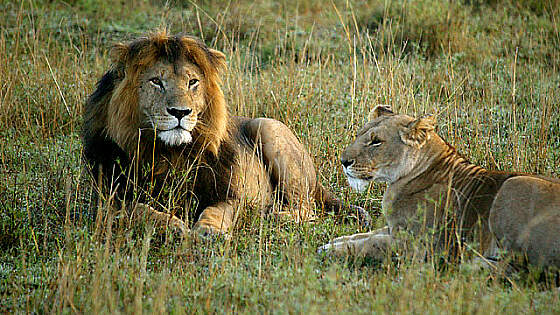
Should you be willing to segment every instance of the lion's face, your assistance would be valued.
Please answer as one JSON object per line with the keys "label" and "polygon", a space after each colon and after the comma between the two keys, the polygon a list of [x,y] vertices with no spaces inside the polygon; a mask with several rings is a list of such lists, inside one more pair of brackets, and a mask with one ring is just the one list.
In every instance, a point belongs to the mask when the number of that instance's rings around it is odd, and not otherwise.
{"label": "lion's face", "polygon": [[111,52],[113,64],[111,69],[99,83],[97,89],[92,98],[92,102],[97,102],[96,110],[90,113],[92,119],[97,119],[98,123],[105,123],[104,132],[122,149],[131,156],[139,149],[141,151],[156,138],[167,145],[174,147],[190,143],[217,156],[221,144],[227,137],[228,114],[221,86],[220,72],[226,67],[224,54],[208,47],[198,39],[184,35],[170,36],[164,30],[135,40],[129,43],[116,43]]}
{"label": "lion's face", "polygon": [[199,115],[203,111],[205,104],[202,72],[198,66],[187,61],[172,63],[165,61],[159,61],[145,70],[139,75],[138,102],[141,128],[149,128],[155,131],[158,138],[168,145],[173,146],[190,143],[192,139],[191,133],[197,124]]}
{"label": "lion's face", "polygon": [[430,133],[434,129],[430,118],[415,119],[406,115],[396,115],[386,106],[377,106],[369,115],[369,122],[359,131],[355,141],[342,153],[342,162],[344,171],[352,188],[361,191],[366,189],[370,181],[381,181],[392,183],[409,173],[417,164],[425,143],[429,139]]}

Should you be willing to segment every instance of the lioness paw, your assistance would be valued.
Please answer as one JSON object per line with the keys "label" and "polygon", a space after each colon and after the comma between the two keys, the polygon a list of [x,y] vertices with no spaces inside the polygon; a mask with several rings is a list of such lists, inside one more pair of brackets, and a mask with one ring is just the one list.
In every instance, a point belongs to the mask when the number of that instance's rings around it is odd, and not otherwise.
{"label": "lioness paw", "polygon": [[332,245],[330,244],[326,244],[321,246],[317,249],[317,254],[322,255],[326,255],[330,249]]}
{"label": "lioness paw", "polygon": [[379,229],[374,231],[366,233],[361,233],[337,238],[318,248],[318,253],[322,254],[349,255],[359,257],[370,257],[376,259],[384,259],[392,241],[392,236],[384,233],[385,229]]}
{"label": "lioness paw", "polygon": [[317,253],[321,255],[347,256],[356,255],[356,250],[351,242],[338,242],[334,240],[322,246],[317,249]]}
{"label": "lioness paw", "polygon": [[350,205],[350,207],[354,212],[357,218],[358,224],[363,227],[366,228],[370,227],[372,223],[372,219],[368,212],[363,208],[359,206],[354,205]]}

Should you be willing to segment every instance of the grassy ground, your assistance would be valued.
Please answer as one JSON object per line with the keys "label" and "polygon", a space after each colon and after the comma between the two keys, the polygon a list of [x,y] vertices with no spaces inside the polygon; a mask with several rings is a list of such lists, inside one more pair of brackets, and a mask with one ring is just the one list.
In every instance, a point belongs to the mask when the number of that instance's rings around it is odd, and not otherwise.
{"label": "grassy ground", "polygon": [[[92,209],[81,172],[79,132],[83,102],[108,64],[107,52],[112,42],[126,40],[158,27],[196,35],[227,54],[229,69],[223,86],[232,114],[273,117],[289,125],[314,155],[324,184],[349,201],[363,205],[373,214],[378,214],[384,186],[374,184],[366,194],[358,195],[348,189],[338,163],[339,154],[349,142],[374,104],[391,104],[396,110],[410,114],[436,113],[441,134],[474,162],[491,169],[526,171],[560,177],[560,4],[557,0],[507,1],[331,1],[311,0],[289,1],[139,1],[4,1],[0,3],[0,313],[25,312],[106,313],[158,312],[193,313],[235,312],[244,313],[370,313],[374,312],[429,313],[560,313],[560,296],[547,282],[538,282],[529,274],[515,274],[507,279],[471,269],[467,263],[463,268],[432,262],[414,262],[405,257],[381,263],[319,257],[315,248],[333,237],[361,230],[352,222],[342,223],[329,216],[312,225],[260,220],[258,216],[246,216],[231,240],[207,243],[189,239],[180,244],[139,228],[132,231],[96,227],[88,215]],[[83,214],[76,220],[68,220],[69,212]]]}

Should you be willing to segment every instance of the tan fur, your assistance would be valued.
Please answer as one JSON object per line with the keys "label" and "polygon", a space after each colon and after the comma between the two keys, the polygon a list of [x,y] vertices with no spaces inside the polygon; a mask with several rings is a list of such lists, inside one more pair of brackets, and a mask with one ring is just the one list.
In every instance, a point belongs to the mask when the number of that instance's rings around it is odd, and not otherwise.
{"label": "tan fur", "polygon": [[[136,215],[146,214],[160,225],[170,224],[182,233],[187,229],[184,222],[171,214],[167,214],[154,208],[169,203],[169,198],[181,199],[174,204],[187,205],[196,201],[198,218],[194,227],[201,233],[228,232],[238,215],[238,209],[246,207],[269,208],[274,199],[274,191],[289,207],[298,220],[313,218],[313,199],[328,209],[337,210],[343,205],[317,182],[315,169],[311,157],[293,133],[282,122],[264,118],[252,119],[229,116],[221,86],[220,74],[225,68],[225,57],[221,52],[208,48],[197,39],[186,36],[172,36],[164,32],[158,32],[125,44],[116,44],[111,53],[113,64],[88,101],[84,115],[84,155],[94,170],[101,169],[106,175],[105,184],[120,190],[123,199],[139,185],[142,193],[149,195],[143,202],[155,201],[153,207],[143,203],[135,207]],[[166,197],[164,187],[170,187],[175,193]],[[133,171],[119,172],[123,164]],[[127,189],[132,182],[137,185]]]}
{"label": "tan fur", "polygon": [[338,238],[319,249],[338,254],[351,253],[382,258],[390,247],[399,241],[396,231],[408,231],[416,237],[429,238],[429,247],[448,250],[463,246],[465,241],[475,245],[476,251],[487,256],[495,256],[499,247],[527,256],[529,262],[537,265],[560,267],[560,180],[527,174],[490,171],[470,163],[434,132],[434,120],[430,117],[415,119],[409,116],[393,114],[387,107],[377,107],[369,114],[370,121],[360,130],[356,139],[343,153],[343,164],[350,183],[358,189],[364,189],[369,181],[384,181],[389,183],[383,199],[383,210],[388,226],[381,230]]}

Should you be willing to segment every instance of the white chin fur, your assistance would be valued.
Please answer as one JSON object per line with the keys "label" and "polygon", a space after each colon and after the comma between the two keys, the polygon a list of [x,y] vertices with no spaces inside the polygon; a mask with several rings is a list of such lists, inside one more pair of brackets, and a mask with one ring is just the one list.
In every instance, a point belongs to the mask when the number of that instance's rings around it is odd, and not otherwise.
{"label": "white chin fur", "polygon": [[349,184],[353,189],[358,191],[361,192],[365,191],[368,187],[369,186],[369,182],[365,180],[360,179],[349,176],[347,176],[347,179]]}
{"label": "white chin fur", "polygon": [[192,137],[190,132],[186,130],[182,129],[174,129],[166,131],[160,131],[157,136],[165,143],[170,146],[177,146],[183,144],[187,144],[192,141]]}

